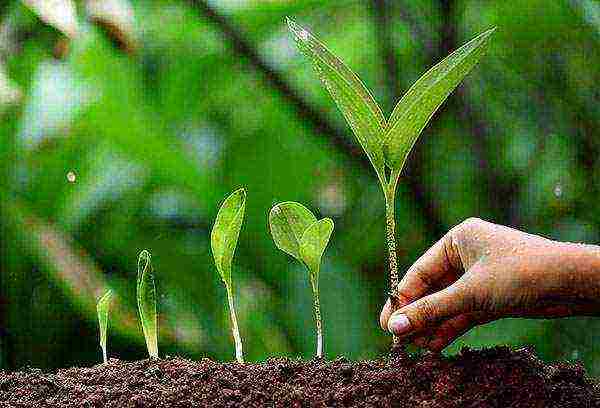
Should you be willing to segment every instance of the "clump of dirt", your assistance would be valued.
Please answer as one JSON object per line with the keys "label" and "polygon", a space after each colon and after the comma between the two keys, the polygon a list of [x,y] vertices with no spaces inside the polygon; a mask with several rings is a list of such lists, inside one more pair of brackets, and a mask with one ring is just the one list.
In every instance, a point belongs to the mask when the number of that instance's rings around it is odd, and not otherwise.
{"label": "clump of dirt", "polygon": [[272,358],[263,363],[220,363],[207,359],[197,361],[175,358],[127,362],[111,359],[108,364],[87,368],[71,368],[48,374],[31,368],[16,372],[0,372],[0,407],[226,407],[464,407],[600,407],[600,390],[592,380],[588,379],[582,366],[578,364],[546,364],[537,359],[531,351],[524,349],[512,351],[504,346],[480,351],[465,349],[457,356],[448,358],[431,354],[415,357],[398,352],[379,360],[354,362],[341,358],[331,361],[317,359],[306,361],[281,358]]}

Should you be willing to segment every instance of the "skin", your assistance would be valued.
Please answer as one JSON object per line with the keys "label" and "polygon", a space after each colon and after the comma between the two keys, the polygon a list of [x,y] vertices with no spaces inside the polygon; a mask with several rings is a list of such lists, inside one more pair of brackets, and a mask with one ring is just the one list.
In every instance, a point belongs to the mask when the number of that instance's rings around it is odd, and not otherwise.
{"label": "skin", "polygon": [[559,242],[474,218],[470,218],[453,228],[410,267],[398,286],[399,305],[392,307],[389,298],[380,315],[380,323],[383,329],[399,336],[401,340],[436,352],[440,351],[472,327],[505,317],[527,317],[550,318],[578,315],[600,315],[600,246]]}

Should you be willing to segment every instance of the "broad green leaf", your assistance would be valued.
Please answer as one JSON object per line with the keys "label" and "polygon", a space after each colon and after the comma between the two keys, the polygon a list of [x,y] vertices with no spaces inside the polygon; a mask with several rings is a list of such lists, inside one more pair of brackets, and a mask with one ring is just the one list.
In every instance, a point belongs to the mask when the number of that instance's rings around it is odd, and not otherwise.
{"label": "broad green leaf", "polygon": [[422,131],[438,108],[471,70],[475,66],[486,47],[489,38],[495,30],[495,27],[481,34],[452,53],[422,76],[401,99],[395,108],[390,118],[384,147],[386,162],[392,169],[401,170],[411,149]]}
{"label": "broad green leaf", "polygon": [[100,344],[103,354],[103,360],[105,364],[107,361],[107,340],[108,318],[110,304],[112,297],[112,291],[108,290],[100,299],[97,304],[97,310],[99,326],[100,336]]}
{"label": "broad green leaf", "polygon": [[211,246],[213,255],[218,272],[226,285],[231,286],[231,268],[233,256],[236,248],[245,210],[246,194],[245,190],[242,188],[237,190],[225,199],[218,212],[211,234]]}
{"label": "broad green leaf", "polygon": [[318,275],[320,268],[321,258],[328,243],[334,228],[334,224],[332,220],[328,218],[324,218],[314,223],[304,231],[300,244],[300,254],[303,260],[309,269],[311,274],[314,275],[312,279],[318,280]]}
{"label": "broad green leaf", "polygon": [[151,263],[151,255],[147,250],[143,250],[139,256],[138,263],[137,286],[137,302],[143,331],[150,357],[158,358],[157,333],[158,325],[157,321],[156,294],[153,269]]}
{"label": "broad green leaf", "polygon": [[271,233],[275,243],[278,248],[302,262],[302,257],[300,253],[300,245],[302,237],[306,230],[313,224],[318,221],[309,209],[298,203],[294,202],[284,202],[276,205],[271,209],[269,216],[269,222]]}
{"label": "broad green leaf", "polygon": [[292,32],[300,50],[309,58],[322,81],[333,98],[350,126],[358,141],[369,158],[381,182],[385,182],[385,165],[383,151],[384,134],[386,126],[385,118],[380,108],[368,90],[355,73],[351,70],[322,43],[309,32],[288,18],[287,20],[290,31]]}

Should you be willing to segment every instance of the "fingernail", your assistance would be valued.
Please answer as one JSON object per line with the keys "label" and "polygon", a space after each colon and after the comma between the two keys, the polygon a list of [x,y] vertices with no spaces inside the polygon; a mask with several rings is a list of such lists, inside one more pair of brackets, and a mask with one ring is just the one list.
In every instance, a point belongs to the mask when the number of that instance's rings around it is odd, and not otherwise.
{"label": "fingernail", "polygon": [[390,319],[388,323],[388,330],[392,333],[396,335],[400,335],[410,330],[410,322],[405,314],[400,314],[398,315],[393,315]]}

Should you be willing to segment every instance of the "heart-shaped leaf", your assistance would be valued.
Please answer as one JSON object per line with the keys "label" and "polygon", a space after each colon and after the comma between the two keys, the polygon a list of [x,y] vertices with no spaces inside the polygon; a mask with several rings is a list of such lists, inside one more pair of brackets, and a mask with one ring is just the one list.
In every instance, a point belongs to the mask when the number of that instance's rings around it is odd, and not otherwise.
{"label": "heart-shaped leaf", "polygon": [[306,229],[302,237],[300,245],[300,254],[304,262],[307,266],[314,280],[318,282],[318,277],[322,255],[328,243],[334,228],[334,224],[332,220],[328,218],[324,218],[314,223]]}
{"label": "heart-shaped leaf", "polygon": [[157,334],[158,326],[157,319],[156,296],[156,292],[153,269],[151,263],[151,255],[147,250],[143,250],[140,254],[138,260],[137,289],[137,297],[138,309],[149,354],[151,357],[158,358]]}
{"label": "heart-shaped leaf", "polygon": [[385,181],[385,165],[383,152],[384,132],[386,125],[385,118],[380,108],[368,90],[355,73],[351,70],[322,43],[309,32],[288,18],[287,20],[289,28],[293,35],[300,50],[309,58],[321,80],[335,101],[376,171],[380,181],[383,185]]}
{"label": "heart-shaped leaf", "polygon": [[393,170],[401,170],[411,149],[422,131],[438,108],[478,62],[488,43],[489,38],[495,30],[494,28],[481,34],[452,53],[422,76],[408,91],[397,104],[390,118],[384,148],[386,162]]}
{"label": "heart-shaped leaf", "polygon": [[313,224],[317,222],[316,217],[304,206],[295,202],[284,202],[276,205],[271,209],[269,216],[269,222],[271,233],[275,243],[278,248],[302,262],[303,260],[300,251],[301,240],[306,230]]}
{"label": "heart-shaped leaf", "polygon": [[213,255],[218,272],[226,285],[231,286],[231,268],[233,256],[236,248],[245,211],[246,191],[242,188],[235,191],[225,199],[218,212],[211,234],[211,246]]}
{"label": "heart-shaped leaf", "polygon": [[99,325],[100,339],[100,344],[103,354],[103,360],[105,364],[107,361],[107,339],[108,319],[110,303],[112,298],[112,291],[108,290],[99,300],[97,304],[97,312]]}
{"label": "heart-shaped leaf", "polygon": [[293,202],[284,202],[274,206],[269,215],[269,222],[272,235],[277,247],[297,259],[307,267],[313,294],[315,318],[317,337],[317,357],[323,357],[323,337],[318,284],[321,258],[328,243],[334,227],[333,220],[326,218],[318,221],[311,211],[299,203]]}

